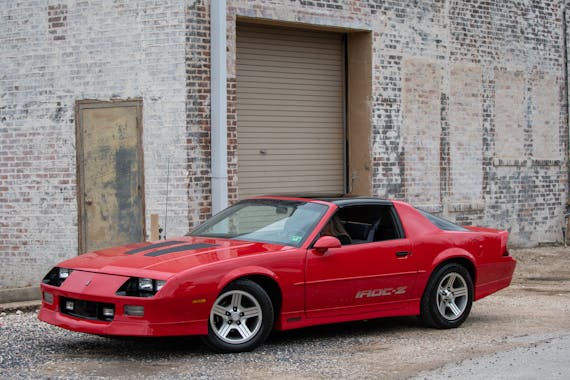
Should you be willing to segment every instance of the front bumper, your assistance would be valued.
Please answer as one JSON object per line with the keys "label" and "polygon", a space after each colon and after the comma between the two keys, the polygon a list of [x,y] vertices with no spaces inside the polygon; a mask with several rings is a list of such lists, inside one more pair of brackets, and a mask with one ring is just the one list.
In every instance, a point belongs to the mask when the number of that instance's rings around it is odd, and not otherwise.
{"label": "front bumper", "polygon": [[207,334],[207,321],[201,320],[195,321],[154,323],[143,319],[136,320],[131,316],[132,320],[114,320],[110,322],[104,322],[82,319],[63,314],[57,310],[51,310],[42,304],[38,317],[42,321],[72,331],[100,335],[130,336],[151,337],[168,336],[191,335],[203,335]]}
{"label": "front bumper", "polygon": [[[159,337],[157,336],[207,335],[207,316],[192,307],[191,302],[187,302],[183,295],[178,297],[171,295],[167,297],[158,295],[146,298],[142,297],[116,296],[115,292],[129,277],[95,273],[74,271],[64,283],[59,287],[43,284],[41,286],[43,300],[38,317],[41,321],[73,331],[101,335]],[[140,316],[128,315],[125,311],[126,306],[144,307],[144,315]],[[113,310],[113,316],[105,317],[102,312],[103,308]],[[65,304],[70,301],[75,304],[76,308],[69,310]]]}

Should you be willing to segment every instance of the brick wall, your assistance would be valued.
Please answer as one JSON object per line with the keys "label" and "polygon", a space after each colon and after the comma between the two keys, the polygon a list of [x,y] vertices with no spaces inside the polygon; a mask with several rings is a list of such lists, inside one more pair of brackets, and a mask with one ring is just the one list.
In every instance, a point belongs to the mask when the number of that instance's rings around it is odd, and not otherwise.
{"label": "brick wall", "polygon": [[256,18],[371,31],[373,38],[373,92],[372,96],[373,124],[373,191],[376,196],[405,199],[465,224],[481,224],[511,230],[511,243],[524,246],[561,240],[568,185],[567,160],[568,138],[566,115],[562,12],[564,4],[559,1],[528,2],[456,1],[403,2],[399,1],[262,1],[228,0],[228,67],[230,78],[235,78],[235,24],[238,17]]}
{"label": "brick wall", "polygon": [[0,261],[0,288],[36,286],[49,268],[59,261],[77,254],[78,229],[77,222],[75,134],[75,101],[83,99],[97,99],[101,100],[143,98],[143,130],[145,169],[146,213],[160,213],[160,223],[164,225],[167,165],[170,159],[168,230],[170,236],[185,233],[188,229],[188,195],[186,135],[185,30],[186,10],[183,1],[32,1],[5,1],[0,8],[0,43],[2,50],[0,57]]}
{"label": "brick wall", "polygon": [[[369,31],[373,35],[372,132],[372,187],[376,196],[405,199],[428,207],[462,223],[509,228],[513,244],[524,245],[560,241],[567,196],[568,175],[567,166],[568,137],[564,64],[562,8],[567,5],[558,0],[536,2],[510,1],[443,1],[405,2],[393,0],[228,0],[228,175],[230,202],[237,200],[237,143],[235,43],[236,21],[242,17]],[[159,213],[164,224],[167,166],[170,161],[168,236],[181,234],[210,215],[210,107],[209,0],[163,1],[59,0],[17,0],[4,3],[0,11],[0,154],[0,287],[36,285],[45,271],[57,261],[77,254],[77,220],[74,103],[81,99],[117,99],[142,98],[147,222],[149,213]]]}

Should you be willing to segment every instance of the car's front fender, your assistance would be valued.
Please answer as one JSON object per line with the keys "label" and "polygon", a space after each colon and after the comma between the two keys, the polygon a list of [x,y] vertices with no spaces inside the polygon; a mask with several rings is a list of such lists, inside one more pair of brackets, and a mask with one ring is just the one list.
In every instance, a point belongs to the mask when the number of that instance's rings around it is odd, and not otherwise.
{"label": "car's front fender", "polygon": [[227,285],[236,280],[240,278],[251,276],[256,276],[260,275],[269,277],[279,284],[278,277],[275,273],[268,269],[263,267],[257,266],[245,266],[243,267],[237,268],[225,274],[220,280],[217,285],[217,289],[218,293],[222,291]]}

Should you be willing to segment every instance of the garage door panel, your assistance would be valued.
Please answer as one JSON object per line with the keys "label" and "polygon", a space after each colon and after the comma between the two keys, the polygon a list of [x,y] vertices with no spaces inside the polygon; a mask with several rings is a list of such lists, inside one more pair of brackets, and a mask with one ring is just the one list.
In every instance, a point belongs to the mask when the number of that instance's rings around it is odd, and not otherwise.
{"label": "garage door panel", "polygon": [[342,35],[334,33],[326,33],[331,37],[324,42],[320,33],[312,35],[303,31],[303,46],[298,45],[296,38],[299,34],[295,32],[291,34],[285,33],[281,33],[282,30],[276,33],[268,33],[260,29],[255,29],[248,31],[245,29],[240,30],[242,36],[246,36],[248,38],[242,41],[242,46],[247,46],[251,45],[256,46],[260,44],[265,44],[268,38],[270,38],[272,43],[271,46],[288,46],[292,49],[296,50],[303,47],[309,47],[320,48],[327,47],[338,50],[342,47],[334,43],[335,40],[340,41]]}
{"label": "garage door panel", "polygon": [[[336,49],[329,49],[324,46],[307,46],[289,47],[291,48],[273,45],[265,47],[264,52],[267,52],[266,57],[285,57],[291,54],[297,54],[306,55],[312,59],[320,59],[337,58],[339,56],[335,53],[341,51]],[[245,47],[239,54],[259,54],[260,50],[256,48],[257,44],[253,44]]]}
{"label": "garage door panel", "polygon": [[[304,65],[304,67],[293,66],[289,64],[284,64],[280,66],[255,65],[252,65],[250,69],[241,71],[240,81],[247,77],[265,76],[270,77],[277,73],[279,73],[280,78],[299,78],[303,77],[316,78],[329,78],[338,79],[338,71],[329,70],[325,71],[327,67],[323,66],[317,67],[314,65]],[[328,65],[329,69],[333,65]]]}
{"label": "garage door panel", "polygon": [[238,185],[240,198],[263,194],[296,193],[331,193],[340,194],[344,192],[344,59],[343,40],[341,34],[324,32],[312,32],[263,26],[239,24],[237,30],[237,105],[238,127]]}
{"label": "garage door panel", "polygon": [[[305,109],[298,107],[291,107],[292,109],[283,108],[277,105],[272,109],[268,109],[259,107],[257,110],[252,109],[248,109],[238,108],[238,111],[241,110],[248,113],[243,116],[256,116],[279,117],[318,117],[320,113],[314,109]],[[327,115],[329,119],[335,118],[342,117],[342,112],[337,112],[333,109],[327,108],[323,111],[328,111],[328,115]]]}
{"label": "garage door panel", "polygon": [[[303,133],[304,138],[321,138],[329,136],[333,136],[337,141],[343,137],[343,133],[340,131],[331,130],[330,125],[325,124],[311,123],[311,130],[307,131],[304,127],[290,128],[285,128],[281,125],[270,127],[263,124],[256,126],[246,126],[242,132],[244,138],[255,138],[272,140],[291,136],[298,136],[299,133]],[[261,126],[265,127],[266,131],[260,132],[255,131]],[[321,127],[326,130],[320,130]],[[249,144],[249,141],[245,142]]]}
{"label": "garage door panel", "polygon": [[[294,56],[287,55],[279,58],[281,65],[281,67],[293,69],[305,69],[314,70],[316,64],[326,69],[334,70],[338,70],[339,65],[343,63],[341,58],[328,57],[327,62],[322,62],[322,57],[319,57],[311,59],[299,59]],[[241,59],[241,62],[251,68],[258,68],[266,70],[270,70],[271,69],[266,67],[268,62],[272,62],[276,59],[273,57],[268,57],[261,55],[252,56],[252,55],[245,59]]]}
{"label": "garage door panel", "polygon": [[267,44],[267,36],[262,36],[252,33],[241,33],[241,37],[247,38],[241,41],[242,50],[237,54],[259,54],[258,46],[263,46],[263,50],[278,55],[284,55],[288,52],[301,53],[305,53],[308,57],[312,57],[320,55],[333,55],[338,59],[337,53],[342,50],[341,42],[341,38],[333,38],[325,40],[321,39],[313,39],[303,38],[300,45],[296,39],[286,40],[275,38],[271,38],[271,44]]}
{"label": "garage door panel", "polygon": [[243,88],[242,88],[239,93],[246,96],[252,100],[255,100],[261,104],[269,103],[273,103],[276,101],[280,101],[284,103],[293,102],[299,102],[303,103],[308,102],[314,102],[328,104],[331,102],[342,102],[342,94],[330,94],[327,96],[320,96],[317,94],[314,95],[303,92],[303,94],[298,94],[294,93],[290,94],[276,94],[259,91],[249,91]]}
{"label": "garage door panel", "polygon": [[329,103],[323,102],[315,102],[307,101],[303,102],[299,101],[285,101],[276,103],[272,103],[269,101],[260,101],[257,105],[247,104],[238,105],[237,109],[245,111],[252,110],[257,110],[261,108],[265,110],[273,110],[294,111],[298,110],[318,112],[320,115],[324,111],[333,112],[336,114],[343,114],[342,110],[339,110]]}
{"label": "garage door panel", "polygon": [[[246,177],[251,173],[255,174],[261,170],[282,171],[286,171],[290,169],[292,160],[285,163],[267,163],[267,165],[257,165],[253,162],[245,169],[243,169],[239,172]],[[338,163],[322,162],[324,163],[319,163],[317,171],[321,171],[323,167],[324,168],[330,171],[334,171]]]}
{"label": "garage door panel", "polygon": [[291,149],[298,148],[294,151],[297,153],[302,153],[303,151],[312,150],[320,154],[334,153],[338,150],[334,140],[330,139],[317,140],[313,139],[305,139],[301,142],[290,142],[293,138],[289,138],[289,142],[284,141],[274,140],[273,143],[263,142],[242,143],[243,153],[247,154],[249,149],[251,151],[256,151],[260,148],[267,149],[272,154],[291,154]]}
{"label": "garage door panel", "polygon": [[338,113],[338,112],[343,113],[335,107],[331,105],[331,98],[323,99],[308,100],[298,99],[289,99],[278,100],[279,102],[277,105],[274,99],[263,99],[257,98],[256,101],[258,105],[247,104],[243,105],[238,105],[237,109],[242,110],[255,109],[259,107],[262,107],[266,109],[275,109],[277,108],[290,109],[293,107],[298,108],[302,108],[308,110],[320,110],[324,108],[328,108]]}
{"label": "garage door panel", "polygon": [[[310,183],[304,182],[302,183],[293,183],[290,185],[285,185],[278,188],[256,186],[249,188],[245,188],[242,190],[249,193],[253,193],[261,195],[292,195],[301,194],[309,196],[312,194],[317,195],[328,194],[326,195],[343,194],[339,191],[338,193],[334,183],[328,184],[310,185]],[[299,191],[299,187],[303,187],[303,191]]]}
{"label": "garage door panel", "polygon": [[317,121],[310,121],[305,118],[301,117],[298,120],[303,122],[302,126],[296,126],[300,124],[291,124],[288,120],[287,122],[281,121],[268,121],[258,120],[253,117],[249,117],[249,121],[245,122],[239,125],[246,125],[241,128],[245,131],[249,128],[253,133],[257,127],[273,128],[279,131],[284,131],[289,125],[290,130],[294,131],[299,129],[302,133],[302,128],[308,125],[312,128],[324,128],[328,131],[334,131],[335,128],[330,128],[331,124],[335,125],[336,122],[338,125],[338,120],[332,119],[329,121],[325,119]]}
{"label": "garage door panel", "polygon": [[[274,187],[279,188],[287,182],[304,182],[309,180],[314,181],[318,180],[327,181],[338,181],[336,173],[324,174],[320,171],[307,171],[307,174],[292,170],[293,171],[285,171],[273,172],[266,176],[262,177],[250,174],[247,178],[247,184],[256,184],[257,187],[260,184],[266,184],[270,187]],[[274,182],[280,182],[281,186],[274,186]]]}
{"label": "garage door panel", "polygon": [[[298,144],[298,134],[275,134],[274,136],[266,134],[264,135],[253,135],[252,137],[256,138],[256,142],[251,143],[247,142],[241,144],[244,151],[260,146],[272,148],[282,146],[289,144]],[[306,134],[304,137],[304,141],[303,145],[314,145],[320,149],[320,145],[329,143],[329,144],[333,145],[343,136],[336,134],[321,136],[313,134]]]}
{"label": "garage door panel", "polygon": [[[263,87],[275,88],[274,85],[283,85],[284,89],[300,90],[312,86],[321,86],[329,90],[336,89],[335,80],[330,78],[317,78],[313,76],[305,75],[299,75],[294,78],[278,78],[270,76],[266,76],[260,75],[258,78],[244,79],[238,82],[238,85],[247,85],[248,81],[255,86],[260,85]],[[290,79],[295,79],[297,82],[291,83]]]}
{"label": "garage door panel", "polygon": [[[241,83],[239,86],[239,91],[240,95],[245,96],[252,94],[266,95],[274,97],[281,95],[276,92],[274,87],[268,86],[265,88],[260,87],[256,87],[254,83]],[[301,92],[290,92],[282,94],[285,96],[295,96],[293,95],[306,96],[317,97],[324,93],[320,90],[315,90],[309,87]],[[336,91],[332,94],[327,92],[327,97],[331,97],[331,96],[336,98],[343,95],[343,94]]]}

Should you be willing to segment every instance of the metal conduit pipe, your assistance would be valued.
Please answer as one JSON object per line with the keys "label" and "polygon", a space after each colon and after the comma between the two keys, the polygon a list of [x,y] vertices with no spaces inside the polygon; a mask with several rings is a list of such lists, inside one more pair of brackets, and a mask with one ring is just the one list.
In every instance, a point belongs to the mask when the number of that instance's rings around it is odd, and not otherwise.
{"label": "metal conduit pipe", "polygon": [[210,12],[211,54],[211,189],[212,214],[216,214],[227,207],[228,203],[227,174],[227,89],[226,42],[226,0],[216,0],[211,2]]}

